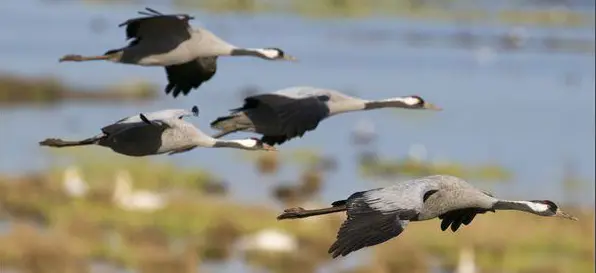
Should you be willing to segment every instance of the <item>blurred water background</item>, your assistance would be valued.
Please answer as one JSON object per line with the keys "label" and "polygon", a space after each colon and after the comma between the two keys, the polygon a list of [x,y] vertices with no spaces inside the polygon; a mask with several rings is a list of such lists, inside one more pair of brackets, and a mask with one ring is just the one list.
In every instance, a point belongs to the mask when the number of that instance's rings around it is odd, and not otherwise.
{"label": "blurred water background", "polygon": [[[324,203],[344,198],[353,192],[386,184],[388,179],[363,178],[357,158],[364,152],[391,159],[411,156],[414,150],[422,149],[426,160],[433,162],[454,162],[466,166],[493,163],[513,174],[507,183],[486,184],[480,179],[472,182],[508,198],[543,199],[590,207],[594,205],[595,130],[594,1],[371,1],[371,5],[361,5],[354,1],[307,1],[299,5],[294,1],[199,1],[193,6],[191,1],[74,1],[6,0],[0,2],[0,73],[23,77],[54,77],[70,87],[100,89],[117,84],[148,82],[159,88],[156,99],[139,101],[60,101],[53,103],[5,103],[0,106],[0,173],[14,176],[43,171],[57,164],[54,156],[36,144],[44,138],[57,136],[74,139],[96,135],[100,127],[126,116],[159,109],[200,107],[201,116],[193,122],[207,132],[209,122],[242,103],[243,94],[251,89],[267,92],[291,86],[304,85],[332,88],[365,98],[380,98],[416,94],[444,108],[442,112],[384,110],[342,115],[324,121],[318,129],[282,146],[280,152],[307,149],[335,159],[337,170],[327,174],[318,201]],[[97,54],[125,43],[123,29],[115,26],[148,5],[162,12],[185,12],[196,16],[195,25],[202,25],[235,44],[250,47],[278,47],[300,59],[298,64],[270,62],[248,58],[220,58],[218,71],[214,78],[188,96],[175,99],[162,93],[166,80],[163,69],[137,67],[107,63],[58,63],[58,58],[67,53]],[[177,166],[207,170],[229,184],[230,196],[234,201],[282,208],[270,195],[271,184],[292,180],[301,171],[291,167],[281,168],[275,178],[264,176],[240,152],[217,149],[201,149],[174,156],[154,157],[151,161],[173,163]],[[358,124],[370,124],[378,137],[367,145],[355,145],[350,136]],[[570,171],[580,182],[570,190],[562,182]],[[511,12],[540,11],[535,22]],[[250,269],[226,268],[220,272],[240,272]],[[414,4],[422,5],[417,13]],[[583,15],[593,21],[582,21]]]}

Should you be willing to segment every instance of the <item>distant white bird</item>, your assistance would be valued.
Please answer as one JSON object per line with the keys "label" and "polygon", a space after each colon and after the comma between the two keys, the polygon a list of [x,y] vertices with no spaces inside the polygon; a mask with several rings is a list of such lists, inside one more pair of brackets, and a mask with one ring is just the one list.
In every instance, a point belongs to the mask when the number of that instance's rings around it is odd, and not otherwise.
{"label": "distant white bird", "polygon": [[132,191],[132,178],[128,171],[124,170],[120,170],[116,172],[115,180],[116,186],[113,197],[120,208],[131,211],[135,210],[140,211],[152,211],[160,209],[164,207],[166,202],[163,197],[150,191]]}
{"label": "distant white bird", "polygon": [[425,145],[423,144],[413,144],[409,147],[408,156],[409,158],[416,161],[421,162],[425,161],[427,158],[427,149]]}
{"label": "distant white bird", "polygon": [[477,64],[481,66],[485,66],[493,64],[496,60],[496,55],[495,51],[492,47],[486,46],[482,46],[480,47],[475,49],[474,52],[474,58]]}
{"label": "distant white bird", "polygon": [[377,136],[376,128],[374,122],[368,119],[361,119],[357,121],[352,130],[352,139],[355,144],[367,144],[373,141]]}
{"label": "distant white bird", "polygon": [[78,168],[75,166],[70,166],[65,169],[63,179],[63,186],[65,191],[72,197],[83,197],[88,191],[88,187],[87,183],[83,179]]}
{"label": "distant white bird", "polygon": [[278,252],[292,252],[298,249],[298,243],[295,237],[288,233],[274,229],[265,229],[260,231],[255,234],[242,238],[239,242],[239,246],[240,250],[245,251],[255,251]]}
{"label": "distant white bird", "polygon": [[458,264],[456,268],[455,273],[477,273],[477,271],[475,263],[474,252],[473,248],[468,247],[460,249],[460,252]]}

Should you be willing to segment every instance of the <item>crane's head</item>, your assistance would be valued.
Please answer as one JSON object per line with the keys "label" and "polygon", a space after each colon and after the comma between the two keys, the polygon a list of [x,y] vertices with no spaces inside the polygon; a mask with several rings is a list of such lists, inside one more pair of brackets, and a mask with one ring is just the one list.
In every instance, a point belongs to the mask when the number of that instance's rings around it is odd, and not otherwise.
{"label": "crane's head", "polygon": [[271,60],[281,60],[292,61],[296,61],[298,60],[294,57],[285,53],[284,51],[278,48],[264,48],[259,50],[260,56],[261,54],[263,58]]}
{"label": "crane's head", "polygon": [[579,219],[567,213],[562,211],[553,201],[547,200],[531,200],[530,203],[531,203],[530,208],[534,213],[543,216],[551,216],[560,217],[576,221]]}
{"label": "crane's head", "polygon": [[415,95],[411,95],[409,96],[397,97],[383,100],[375,101],[370,101],[365,104],[365,109],[372,109],[390,107],[396,108],[415,109],[420,109],[433,110],[438,111],[443,109],[433,104],[427,102],[419,96]]}
{"label": "crane's head", "polygon": [[441,108],[431,103],[427,102],[421,97],[417,95],[411,95],[402,98],[403,103],[408,107],[416,109],[420,109],[437,110],[442,110]]}

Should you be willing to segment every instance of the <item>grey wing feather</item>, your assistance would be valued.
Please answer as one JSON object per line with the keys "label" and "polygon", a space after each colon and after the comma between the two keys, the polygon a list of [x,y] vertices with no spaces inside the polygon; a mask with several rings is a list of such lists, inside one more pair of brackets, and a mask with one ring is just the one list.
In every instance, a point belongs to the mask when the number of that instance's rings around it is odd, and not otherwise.
{"label": "grey wing feather", "polygon": [[402,214],[409,215],[412,211],[395,211],[390,213],[384,212],[371,208],[362,193],[356,193],[347,200],[347,220],[342,223],[337,236],[337,240],[331,246],[328,251],[334,259],[339,256],[345,256],[352,252],[356,251],[365,247],[376,245],[398,236],[405,228],[409,221],[400,219]]}
{"label": "grey wing feather", "polygon": [[[490,211],[494,213],[496,211],[491,208],[490,202],[489,200],[495,198],[491,194],[485,191],[474,189],[464,191],[469,193],[457,200],[467,200],[471,202],[478,202],[475,207],[473,204],[471,207],[454,209],[440,215],[438,217],[441,221],[440,229],[444,231],[450,227],[453,232],[457,231],[462,224],[469,225],[477,214],[483,214]],[[486,199],[481,195],[485,195],[491,198]],[[458,202],[462,204],[467,202]],[[454,200],[458,198],[450,198]]]}
{"label": "grey wing feather", "polygon": [[290,87],[273,92],[273,94],[281,95],[292,98],[303,98],[317,96],[327,96],[331,102],[338,102],[348,100],[353,100],[358,99],[347,95],[346,95],[336,90],[320,88],[316,87],[304,86],[298,86],[294,87]]}
{"label": "grey wing feather", "polygon": [[[106,126],[101,129],[104,134],[113,134],[123,129],[141,125],[145,124],[140,117],[140,115],[134,115],[119,120],[112,124]],[[183,109],[167,109],[165,110],[157,111],[144,114],[147,119],[151,121],[165,120],[169,119],[180,118],[193,115],[197,115],[190,111]]]}

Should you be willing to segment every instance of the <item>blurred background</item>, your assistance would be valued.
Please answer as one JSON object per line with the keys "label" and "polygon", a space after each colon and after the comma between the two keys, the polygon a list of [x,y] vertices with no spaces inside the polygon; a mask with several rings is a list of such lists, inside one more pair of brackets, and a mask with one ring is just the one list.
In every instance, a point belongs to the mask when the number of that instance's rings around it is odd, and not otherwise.
{"label": "blurred background", "polygon": [[[0,0],[0,272],[118,272],[298,272],[302,273],[493,272],[594,272],[594,195],[595,135],[594,0],[584,0],[159,0],[144,1]],[[200,107],[201,116],[191,121],[210,134],[209,122],[241,104],[244,96],[298,85],[338,89],[345,93],[371,99],[416,94],[444,108],[442,112],[383,110],[341,115],[325,121],[319,129],[281,146],[278,153],[242,152],[223,149],[200,149],[179,155],[134,158],[117,155],[105,148],[93,147],[52,150],[36,145],[48,136],[75,139],[96,135],[101,127],[127,116],[160,109]],[[275,216],[289,206],[318,207],[348,197],[351,193],[430,174],[454,174],[505,199],[551,199],[580,218],[579,223],[512,212],[482,215],[456,233],[440,230],[438,220],[411,224],[399,238],[354,253],[345,258],[331,260],[327,252],[345,215],[333,215],[297,221],[276,222]],[[278,47],[300,59],[299,64],[271,62],[250,58],[219,58],[219,73],[188,96],[175,99],[162,93],[167,80],[163,68],[148,68],[102,63],[58,63],[58,58],[67,53],[96,54],[125,44],[124,30],[116,26],[148,6],[165,13],[182,12],[197,16],[192,25],[206,27],[231,43],[248,47]]]}

